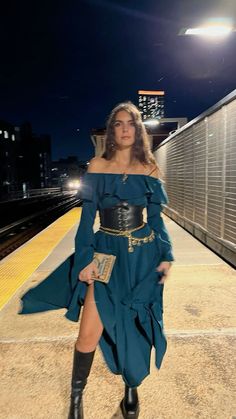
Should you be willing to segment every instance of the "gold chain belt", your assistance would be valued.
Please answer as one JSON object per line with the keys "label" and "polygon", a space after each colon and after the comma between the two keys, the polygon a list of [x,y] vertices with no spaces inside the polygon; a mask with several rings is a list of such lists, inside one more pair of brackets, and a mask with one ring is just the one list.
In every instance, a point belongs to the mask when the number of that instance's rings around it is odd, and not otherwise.
{"label": "gold chain belt", "polygon": [[142,238],[134,237],[132,236],[132,232],[136,231],[142,228],[146,224],[142,223],[142,225],[141,225],[136,228],[129,230],[120,231],[120,230],[113,229],[100,226],[99,230],[103,231],[109,234],[119,236],[124,236],[128,238],[128,252],[132,252],[134,251],[134,247],[132,247],[136,245],[140,246],[143,243],[145,243],[153,241],[155,237],[155,234],[153,230],[151,231],[150,235]]}

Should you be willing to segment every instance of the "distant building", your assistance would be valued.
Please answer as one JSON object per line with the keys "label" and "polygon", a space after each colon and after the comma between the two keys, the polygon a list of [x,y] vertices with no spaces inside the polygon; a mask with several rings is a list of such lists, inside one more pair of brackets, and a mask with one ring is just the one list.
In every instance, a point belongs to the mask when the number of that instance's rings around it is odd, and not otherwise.
{"label": "distant building", "polygon": [[145,121],[151,119],[157,119],[164,118],[165,113],[164,110],[164,100],[165,92],[163,91],[153,91],[139,90],[138,93],[138,107],[142,116],[142,120]]}
{"label": "distant building", "polygon": [[28,189],[49,187],[50,184],[51,143],[50,136],[46,135],[36,136],[32,131],[31,125],[28,123],[22,124],[19,128],[5,121],[0,121],[0,196],[7,196],[9,193],[17,191],[22,191],[23,187]]}
{"label": "distant building", "polygon": [[101,156],[105,149],[105,136],[106,132],[105,128],[99,128],[97,129],[92,129],[91,135],[91,139],[95,148],[95,156]]}
{"label": "distant building", "polygon": [[27,188],[43,188],[51,186],[50,174],[51,156],[51,140],[49,135],[45,135],[37,136],[32,132],[32,128],[30,123],[26,122],[20,126],[20,136],[19,151],[20,157],[18,163],[19,172],[20,176],[20,181],[27,184]]}
{"label": "distant building", "polygon": [[19,138],[19,133],[17,127],[5,121],[0,121],[0,196],[8,194],[10,191],[14,191],[18,189],[18,175],[16,161],[17,163],[17,154]]}
{"label": "distant building", "polygon": [[45,134],[43,135],[38,136],[40,137],[36,137],[36,142],[37,152],[39,157],[40,179],[40,187],[42,188],[46,188],[51,186],[51,139],[49,135]]}
{"label": "distant building", "polygon": [[173,128],[173,124],[171,127],[169,124],[161,123],[155,129],[146,127],[147,131],[148,131],[149,137],[152,137],[152,152],[154,152],[161,143],[168,137],[170,132]]}

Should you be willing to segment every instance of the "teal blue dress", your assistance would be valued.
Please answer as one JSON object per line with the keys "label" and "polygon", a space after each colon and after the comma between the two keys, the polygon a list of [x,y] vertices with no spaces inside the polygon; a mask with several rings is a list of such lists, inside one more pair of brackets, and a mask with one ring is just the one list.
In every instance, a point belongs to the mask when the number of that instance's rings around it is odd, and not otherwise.
{"label": "teal blue dress", "polygon": [[[83,180],[80,196],[83,201],[83,205],[80,223],[75,239],[75,252],[67,259],[36,287],[29,290],[22,298],[22,308],[20,314],[26,314],[62,308],[67,308],[66,316],[69,320],[77,321],[86,295],[88,284],[78,280],[78,273],[92,261],[94,251],[116,255],[116,260],[109,283],[105,284],[98,281],[94,281],[94,289],[96,305],[104,328],[99,344],[108,367],[115,374],[121,374],[125,383],[131,387],[137,387],[150,372],[150,356],[152,347],[155,347],[155,365],[159,369],[166,350],[166,340],[163,330],[163,285],[158,283],[162,275],[155,270],[161,261],[174,261],[171,241],[161,216],[162,205],[167,204],[168,200],[162,181],[147,175],[131,174],[124,180],[123,174],[97,173],[86,173]],[[123,200],[127,201],[133,205],[139,205],[147,209],[147,223],[139,230],[132,233],[133,237],[141,237],[150,236],[152,229],[156,235],[154,240],[134,247],[134,252],[128,252],[128,237],[111,235],[101,231],[94,233],[93,226],[97,210],[111,207]]]}

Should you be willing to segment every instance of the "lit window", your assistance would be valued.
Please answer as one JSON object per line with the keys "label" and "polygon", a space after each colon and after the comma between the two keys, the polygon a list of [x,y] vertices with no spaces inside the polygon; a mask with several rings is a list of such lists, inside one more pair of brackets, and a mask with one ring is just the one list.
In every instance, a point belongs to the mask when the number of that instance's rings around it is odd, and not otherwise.
{"label": "lit window", "polygon": [[39,157],[41,158],[42,157],[42,153],[39,153]]}
{"label": "lit window", "polygon": [[9,138],[9,135],[7,131],[4,131],[4,138]]}
{"label": "lit window", "polygon": [[43,172],[40,172],[40,177],[44,177],[44,176]]}
{"label": "lit window", "polygon": [[15,141],[15,136],[16,135],[12,134],[12,141]]}
{"label": "lit window", "polygon": [[43,164],[40,164],[40,168],[42,169],[43,168]]}
{"label": "lit window", "polygon": [[0,130],[0,134],[2,134],[2,130]]}

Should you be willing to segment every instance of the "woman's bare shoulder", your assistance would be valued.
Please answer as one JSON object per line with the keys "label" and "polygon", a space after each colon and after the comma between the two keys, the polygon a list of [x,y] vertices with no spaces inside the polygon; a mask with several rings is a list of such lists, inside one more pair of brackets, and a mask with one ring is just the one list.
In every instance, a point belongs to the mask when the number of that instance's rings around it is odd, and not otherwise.
{"label": "woman's bare shoulder", "polygon": [[103,173],[106,167],[107,162],[106,161],[104,158],[100,157],[95,157],[90,160],[87,172],[90,173]]}

